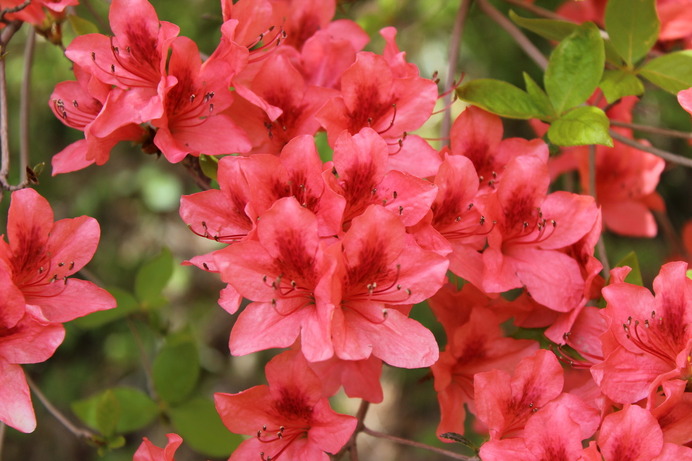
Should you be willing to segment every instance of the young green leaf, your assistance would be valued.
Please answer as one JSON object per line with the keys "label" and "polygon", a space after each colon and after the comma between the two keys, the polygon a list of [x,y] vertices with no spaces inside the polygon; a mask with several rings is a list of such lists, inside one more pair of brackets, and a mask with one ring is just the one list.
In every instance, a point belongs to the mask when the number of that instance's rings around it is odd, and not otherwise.
{"label": "young green leaf", "polygon": [[561,41],[574,32],[579,26],[572,22],[548,19],[526,18],[518,15],[510,9],[509,14],[510,19],[518,25],[539,35],[549,40],[557,41]]}
{"label": "young green leaf", "polygon": [[477,106],[487,111],[504,117],[520,119],[545,118],[550,114],[544,114],[534,103],[528,93],[509,83],[503,81],[491,79],[478,79],[468,82],[457,89],[457,94],[460,99],[469,103]]}
{"label": "young green leaf", "polygon": [[619,70],[605,70],[601,81],[599,85],[605,96],[608,103],[610,104],[626,96],[636,95],[640,95],[644,93],[644,86],[640,79],[632,73],[627,71],[618,69]]}
{"label": "young green leaf", "polygon": [[158,256],[144,264],[137,273],[135,281],[135,295],[143,305],[147,306],[159,304],[162,291],[165,287],[173,273],[173,256],[169,249],[164,248]]}
{"label": "young green leaf", "polygon": [[158,407],[147,395],[138,389],[126,387],[115,387],[73,403],[72,408],[74,412],[84,423],[105,435],[109,436],[115,433],[121,434],[131,432],[147,426],[155,419],[159,412]]}
{"label": "young green leaf", "polygon": [[523,75],[527,92],[531,98],[534,104],[539,110],[542,113],[557,116],[547,95],[543,89],[536,83],[528,73],[524,72]]}
{"label": "young green leaf", "polygon": [[213,180],[217,180],[217,176],[218,166],[219,159],[215,156],[203,155],[199,155],[199,164],[201,169],[205,176]]}
{"label": "young green leaf", "polygon": [[609,0],[606,7],[605,16],[605,25],[611,41],[614,47],[630,68],[646,55],[656,42],[660,28],[660,22],[657,15],[655,0]]}
{"label": "young green leaf", "polygon": [[175,404],[185,401],[196,385],[200,373],[199,355],[196,346],[191,338],[169,339],[169,342],[164,345],[154,361],[152,371],[155,390],[162,400],[171,404]]}
{"label": "young green leaf", "polygon": [[570,111],[561,116],[561,118],[552,122],[547,134],[550,141],[554,144],[562,146],[569,146],[598,144],[613,147],[613,142],[608,133],[609,123],[608,118],[602,110],[593,106],[581,106]]}
{"label": "young green leaf", "polygon": [[605,61],[604,45],[598,29],[593,23],[585,23],[559,44],[552,53],[544,77],[545,89],[556,111],[561,113],[586,101],[597,87],[601,79]]}
{"label": "young green leaf", "polygon": [[632,269],[629,274],[625,278],[625,282],[639,286],[643,286],[643,281],[640,266],[637,255],[634,251],[631,251],[614,266],[617,267],[623,267],[627,266]]}
{"label": "young green leaf", "polygon": [[201,398],[195,398],[173,409],[169,413],[175,430],[185,440],[185,444],[205,455],[215,457],[226,457],[244,440],[241,436],[231,433],[224,425],[212,401]]}
{"label": "young green leaf", "polygon": [[648,80],[663,89],[671,93],[676,94],[681,91],[692,87],[692,50],[685,50],[666,54],[648,61],[640,68],[639,73]]}

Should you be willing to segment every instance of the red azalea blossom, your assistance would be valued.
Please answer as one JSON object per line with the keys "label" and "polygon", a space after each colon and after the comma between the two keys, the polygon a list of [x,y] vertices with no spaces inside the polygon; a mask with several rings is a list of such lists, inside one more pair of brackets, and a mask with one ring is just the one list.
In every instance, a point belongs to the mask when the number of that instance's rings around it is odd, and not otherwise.
{"label": "red azalea blossom", "polygon": [[69,278],[83,267],[92,257],[96,249],[100,235],[99,225],[95,219],[85,216],[53,222],[53,213],[47,201],[32,189],[23,189],[13,193],[8,216],[8,232],[9,244],[0,238],[0,260],[9,268],[14,286],[21,292],[26,309],[40,321],[55,323],[63,323],[96,311],[115,307],[115,301],[109,293],[90,282],[77,279]]}
{"label": "red azalea blossom", "polygon": [[236,394],[215,393],[216,407],[224,423],[231,432],[253,436],[241,444],[233,453],[229,461],[275,461],[282,460],[326,461],[330,458],[326,453],[336,453],[344,446],[355,429],[357,422],[356,418],[334,412],[330,407],[329,402],[322,394],[322,386],[318,377],[311,371],[305,358],[298,351],[288,351],[272,359],[265,368],[268,385],[260,385]]}
{"label": "red azalea blossom", "polygon": [[134,454],[133,461],[174,461],[174,456],[175,452],[182,443],[182,439],[178,434],[171,433],[167,434],[168,442],[165,448],[160,448],[154,445],[150,440],[145,437],[144,438],[142,443]]}
{"label": "red azalea blossom", "polygon": [[591,368],[594,378],[604,393],[613,400],[620,403],[633,403],[652,395],[663,382],[677,379],[688,380],[692,374],[691,360],[692,352],[692,280],[686,276],[687,264],[681,261],[665,264],[654,281],[655,296],[648,289],[623,282],[628,270],[614,269],[612,275],[615,281],[603,289],[603,295],[608,303],[603,312],[609,323],[609,329],[603,336],[603,349],[605,360]]}

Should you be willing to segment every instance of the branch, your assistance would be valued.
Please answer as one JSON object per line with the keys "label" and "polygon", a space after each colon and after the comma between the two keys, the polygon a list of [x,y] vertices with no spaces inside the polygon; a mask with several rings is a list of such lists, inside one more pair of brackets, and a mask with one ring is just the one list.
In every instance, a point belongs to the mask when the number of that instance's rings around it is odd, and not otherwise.
{"label": "branch", "polygon": [[480,461],[478,457],[475,456],[471,457],[466,456],[450,451],[421,443],[375,431],[363,426],[363,432],[374,437],[382,438],[388,440],[404,445],[410,446],[430,451],[455,459],[466,461]]}
{"label": "branch", "polygon": [[506,3],[509,3],[524,9],[533,13],[539,16],[550,19],[564,21],[571,21],[565,18],[554,12],[538,6],[526,2],[526,0],[505,0]]}
{"label": "branch", "polygon": [[609,130],[610,136],[616,140],[624,144],[642,151],[650,153],[660,157],[670,162],[692,168],[692,158],[685,157],[662,150],[652,146],[648,146],[633,140],[613,130]]}
{"label": "branch", "polygon": [[340,451],[331,457],[334,460],[339,460],[347,452],[349,452],[350,458],[351,461],[358,461],[358,456],[356,444],[356,439],[358,435],[364,428],[364,419],[369,408],[370,402],[361,399],[361,403],[355,417],[357,420],[357,425],[350,439],[349,440]]}
{"label": "branch", "polygon": [[3,422],[0,422],[0,460],[2,459],[2,455],[4,443],[4,438],[6,426]]}
{"label": "branch", "polygon": [[52,415],[70,432],[79,439],[83,439],[88,441],[95,442],[98,440],[98,436],[94,433],[86,429],[79,428],[70,422],[47,398],[38,387],[34,381],[27,375],[26,376],[27,382],[32,391],[48,411]]}
{"label": "branch", "polygon": [[692,133],[688,132],[674,130],[662,128],[639,124],[629,123],[619,121],[615,120],[610,120],[610,125],[627,128],[634,130],[674,137],[686,139],[692,139]]}
{"label": "branch", "polygon": [[508,33],[529,57],[544,71],[547,67],[548,61],[539,49],[522,33],[520,29],[516,26],[500,12],[496,9],[486,0],[478,0],[479,8]]}
{"label": "branch", "polygon": [[454,85],[456,70],[461,47],[461,42],[465,23],[471,4],[473,0],[460,0],[460,4],[455,21],[451,37],[448,58],[449,65],[448,66],[447,77],[445,83],[445,95],[443,101],[443,105],[445,108],[441,131],[441,138],[448,140],[451,127],[451,117],[452,89]]}
{"label": "branch", "polygon": [[197,186],[202,190],[209,190],[211,187],[211,179],[206,176],[202,170],[199,162],[199,158],[191,155],[187,155],[181,163],[188,171],[194,180]]}
{"label": "branch", "polygon": [[32,28],[29,33],[25,46],[24,57],[23,78],[21,87],[20,108],[20,182],[26,184],[27,182],[27,169],[29,165],[30,139],[30,113],[31,91],[31,81],[36,35],[35,30]]}

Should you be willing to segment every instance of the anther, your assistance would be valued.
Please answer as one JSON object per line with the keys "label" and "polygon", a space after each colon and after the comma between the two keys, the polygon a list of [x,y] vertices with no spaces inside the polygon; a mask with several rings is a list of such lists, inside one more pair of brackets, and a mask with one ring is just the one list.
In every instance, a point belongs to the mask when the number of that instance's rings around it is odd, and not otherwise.
{"label": "anther", "polygon": [[399,215],[401,216],[403,214],[403,210],[404,210],[403,206],[399,206],[398,211],[399,209]]}
{"label": "anther", "polygon": [[77,108],[78,108],[78,104],[77,100],[73,100],[72,102],[74,107]]}

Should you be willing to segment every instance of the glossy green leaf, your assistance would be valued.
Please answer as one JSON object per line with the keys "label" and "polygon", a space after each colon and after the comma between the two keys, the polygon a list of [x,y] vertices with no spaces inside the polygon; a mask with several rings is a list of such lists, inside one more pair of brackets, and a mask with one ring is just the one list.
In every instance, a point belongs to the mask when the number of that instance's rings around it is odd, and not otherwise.
{"label": "glossy green leaf", "polygon": [[569,146],[598,144],[612,147],[613,143],[608,131],[609,127],[609,121],[605,113],[599,108],[592,106],[581,106],[570,111],[561,116],[561,118],[552,122],[547,134],[550,141],[554,144],[562,146]]}
{"label": "glossy green leaf", "polygon": [[492,79],[479,79],[468,82],[457,89],[457,94],[460,99],[490,112],[504,117],[520,119],[540,118],[544,118],[549,114],[544,114],[540,110],[534,103],[528,93],[509,83],[503,81]]}
{"label": "glossy green leaf", "polygon": [[176,404],[185,400],[196,386],[200,371],[199,356],[197,348],[192,339],[183,337],[171,339],[164,345],[154,361],[152,371],[155,389],[160,398],[170,404]]}
{"label": "glossy green leaf", "polygon": [[619,54],[624,60],[631,67],[647,54],[657,40],[660,28],[660,22],[657,15],[655,0],[609,0],[606,5],[605,18],[605,24],[611,42]]}
{"label": "glossy green leaf", "polygon": [[640,266],[638,258],[635,252],[631,251],[614,266],[617,267],[623,267],[627,266],[631,268],[630,272],[625,278],[625,282],[639,286],[643,286],[643,278],[642,278]]}
{"label": "glossy green leaf", "polygon": [[173,272],[173,256],[169,249],[164,248],[158,256],[144,264],[139,270],[136,276],[135,283],[135,295],[145,307],[154,306],[160,304],[161,294],[171,277]]}
{"label": "glossy green leaf", "polygon": [[[561,41],[574,32],[580,26],[572,22],[548,19],[531,18],[527,18],[517,15],[514,11],[510,11],[509,16],[516,24],[541,36],[549,40],[557,41]],[[622,60],[612,44],[609,40],[605,40],[604,44],[606,60],[610,63],[620,67]]]}
{"label": "glossy green leaf", "polygon": [[541,113],[548,114],[556,116],[555,111],[545,91],[533,80],[530,75],[524,72],[523,75],[527,92],[535,105]]}
{"label": "glossy green leaf", "polygon": [[158,406],[142,391],[127,387],[115,387],[73,403],[72,408],[75,414],[86,424],[108,437],[116,433],[125,433],[134,431],[147,426],[155,419],[159,412]]}
{"label": "glossy green leaf", "polygon": [[544,76],[544,86],[552,104],[557,112],[561,113],[586,101],[597,87],[601,79],[605,62],[605,55],[603,43],[599,30],[593,23],[585,23],[559,44],[550,56],[549,63]]}
{"label": "glossy green leaf", "polygon": [[186,445],[207,456],[220,457],[226,457],[243,441],[243,437],[232,433],[225,427],[212,401],[202,398],[194,398],[180,406],[171,409],[170,414],[171,420],[175,430],[184,440]]}
{"label": "glossy green leaf", "polygon": [[549,40],[557,41],[561,41],[574,32],[579,26],[572,22],[557,20],[537,18],[529,18],[523,17],[510,10],[509,15],[510,19],[518,25],[539,35]]}
{"label": "glossy green leaf", "polygon": [[692,49],[666,54],[651,60],[647,62],[640,68],[639,73],[648,80],[663,89],[671,93],[676,94],[681,91],[692,87]]}
{"label": "glossy green leaf", "polygon": [[610,104],[626,96],[636,95],[640,95],[644,93],[644,88],[643,84],[639,78],[631,72],[619,70],[605,70],[601,81],[599,85],[605,96],[608,103]]}

